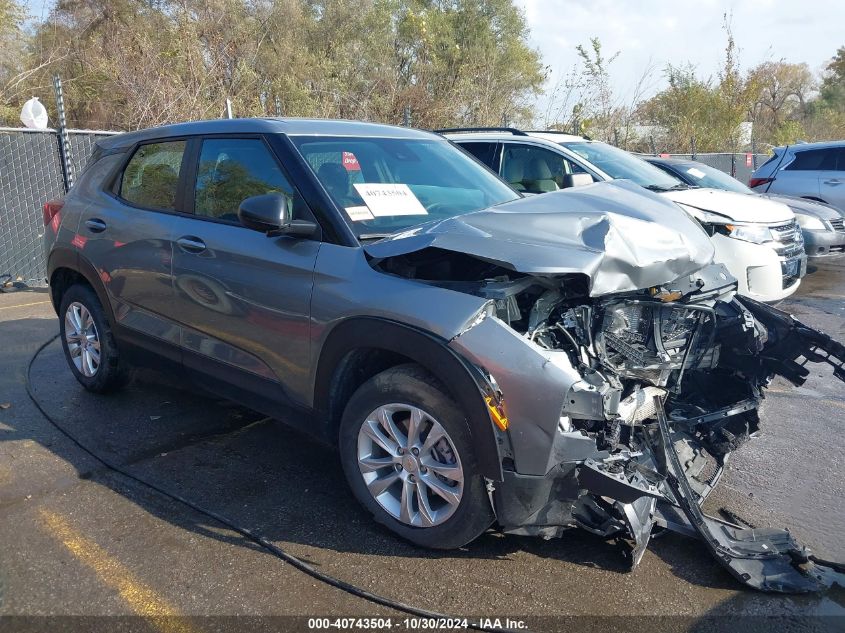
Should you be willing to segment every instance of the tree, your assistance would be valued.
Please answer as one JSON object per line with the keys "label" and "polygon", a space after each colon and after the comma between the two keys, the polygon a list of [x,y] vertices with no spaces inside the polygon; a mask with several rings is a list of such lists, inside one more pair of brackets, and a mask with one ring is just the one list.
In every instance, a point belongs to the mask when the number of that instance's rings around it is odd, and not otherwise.
{"label": "tree", "polygon": [[760,91],[755,77],[743,77],[738,62],[736,45],[727,14],[723,25],[727,38],[723,62],[716,78],[699,79],[694,68],[689,66],[668,66],[664,72],[669,86],[644,103],[639,110],[642,119],[660,130],[657,136],[662,149],[675,152],[734,152],[743,149],[741,126]]}
{"label": "tree", "polygon": [[754,83],[759,90],[751,109],[751,118],[753,122],[755,139],[772,144],[793,143],[805,133],[802,122],[807,113],[807,105],[816,86],[816,80],[806,63],[794,64],[782,61],[766,61],[749,71],[749,81]]}
{"label": "tree", "polygon": [[845,112],[845,46],[838,49],[834,57],[825,68],[824,76],[820,92],[820,106],[839,112]]}
{"label": "tree", "polygon": [[[411,106],[414,125],[499,124],[503,118],[525,120],[544,79],[538,53],[527,45],[528,34],[523,15],[510,0],[60,0],[47,21],[38,27],[32,41],[33,63],[44,68],[33,81],[46,85],[54,72],[63,76],[69,120],[80,126],[132,129],[173,121],[222,116],[227,97],[239,117],[274,113],[277,99],[286,115],[353,118],[400,123],[406,106]],[[56,50],[66,52],[55,60]]]}
{"label": "tree", "polygon": [[23,7],[14,0],[0,0],[0,123],[16,126],[19,112],[18,104],[16,100],[19,75],[24,71],[23,60],[23,55],[25,44],[23,25],[26,15]]}
{"label": "tree", "polygon": [[594,138],[616,144],[627,148],[636,109],[654,69],[651,63],[647,66],[635,87],[630,100],[625,100],[614,92],[610,71],[612,65],[621,53],[617,51],[608,57],[604,55],[601,41],[596,37],[592,37],[588,46],[577,45],[576,50],[579,60],[568,75],[560,79],[550,91],[548,105],[542,125],[546,128],[568,131],[578,134],[585,133]]}

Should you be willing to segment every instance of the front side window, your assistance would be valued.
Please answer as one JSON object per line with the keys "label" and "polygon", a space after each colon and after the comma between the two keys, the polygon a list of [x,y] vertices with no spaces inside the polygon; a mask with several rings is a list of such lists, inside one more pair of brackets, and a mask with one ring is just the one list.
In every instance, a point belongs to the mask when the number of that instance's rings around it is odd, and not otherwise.
{"label": "front side window", "polygon": [[794,160],[784,169],[790,171],[823,171],[836,169],[836,149],[825,149],[796,151]]}
{"label": "front side window", "polygon": [[134,205],[145,208],[157,210],[174,210],[176,206],[176,199],[180,172],[186,145],[186,141],[172,141],[141,145],[135,152],[123,172],[120,183],[119,196]]}
{"label": "front side window", "polygon": [[532,193],[541,193],[553,191],[569,186],[566,176],[577,173],[586,173],[584,169],[562,155],[550,150],[534,146],[505,143],[502,162],[502,177],[517,190]]}
{"label": "front side window", "polygon": [[579,142],[563,142],[566,148],[575,153],[614,179],[628,179],[645,188],[657,191],[666,191],[672,189],[686,187],[681,181],[643,160],[632,155],[625,151],[601,142]]}
{"label": "front side window", "polygon": [[516,199],[519,195],[498,178],[444,139],[407,139],[372,137],[334,137],[292,136],[291,139],[322,185],[338,205],[344,209],[359,237],[365,238],[395,232],[426,222],[445,219]]}
{"label": "front side window", "polygon": [[280,193],[286,197],[291,217],[297,217],[298,207],[304,203],[294,191],[267,147],[261,139],[205,139],[202,143],[196,181],[194,200],[194,211],[196,215],[215,219],[238,222],[237,212],[241,202],[249,197],[271,193]]}

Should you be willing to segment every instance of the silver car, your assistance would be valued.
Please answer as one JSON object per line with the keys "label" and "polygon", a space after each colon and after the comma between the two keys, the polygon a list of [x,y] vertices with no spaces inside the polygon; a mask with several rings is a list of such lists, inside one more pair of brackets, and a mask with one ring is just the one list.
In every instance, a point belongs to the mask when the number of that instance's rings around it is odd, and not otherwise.
{"label": "silver car", "polygon": [[259,119],[206,121],[145,130],[101,140],[89,165],[68,195],[43,207],[50,287],[69,369],[84,388],[102,394],[125,385],[131,362],[176,369],[198,386],[285,421],[336,446],[351,493],[376,520],[415,544],[437,548],[462,547],[494,525],[506,533],[555,537],[574,527],[630,543],[632,564],[639,563],[655,525],[702,537],[705,545],[739,581],[766,591],[814,591],[838,580],[831,566],[815,559],[784,530],[751,530],[704,515],[700,507],[718,480],[729,454],[757,433],[762,392],[776,373],[800,385],[810,373],[797,358],[829,363],[844,381],[845,346],[764,304],[736,298],[737,281],[713,260],[714,248],[706,233],[674,203],[623,180],[524,199],[483,165],[438,135],[396,127],[341,121]]}
{"label": "silver car", "polygon": [[748,186],[760,193],[774,193],[811,199],[827,203],[845,211],[845,141],[805,143],[774,148],[772,157],[752,173]]}

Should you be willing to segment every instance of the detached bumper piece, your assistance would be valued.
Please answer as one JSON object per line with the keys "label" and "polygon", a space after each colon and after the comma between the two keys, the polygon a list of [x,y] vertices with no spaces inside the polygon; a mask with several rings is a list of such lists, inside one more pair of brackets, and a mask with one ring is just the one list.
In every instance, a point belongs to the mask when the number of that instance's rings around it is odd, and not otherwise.
{"label": "detached bumper piece", "polygon": [[808,548],[799,544],[786,529],[755,529],[736,526],[705,515],[698,506],[697,498],[686,477],[672,443],[667,419],[660,398],[656,397],[659,446],[655,446],[655,455],[666,456],[666,462],[658,465],[666,477],[666,481],[690,524],[703,540],[718,561],[739,581],[758,590],[785,593],[805,593],[823,590],[836,583],[845,588],[845,566],[820,560],[814,557]]}
{"label": "detached bumper piece", "polygon": [[757,358],[765,370],[781,375],[794,384],[800,386],[806,381],[809,371],[806,367],[807,363],[826,363],[833,367],[833,375],[845,383],[845,345],[834,340],[828,335],[807,326],[787,314],[765,304],[743,298],[742,303],[753,315],[755,319],[765,325],[769,341]]}

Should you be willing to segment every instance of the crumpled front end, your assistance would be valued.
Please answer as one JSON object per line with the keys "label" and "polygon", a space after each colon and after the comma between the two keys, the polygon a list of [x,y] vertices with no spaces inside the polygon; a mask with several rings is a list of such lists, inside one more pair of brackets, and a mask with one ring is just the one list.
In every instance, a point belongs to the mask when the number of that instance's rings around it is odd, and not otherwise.
{"label": "crumpled front end", "polygon": [[739,580],[760,590],[795,592],[813,591],[845,579],[834,565],[819,562],[785,530],[752,529],[703,515],[700,506],[718,481],[729,455],[757,433],[760,422],[757,411],[769,380],[777,373],[800,385],[807,376],[806,362],[829,362],[837,377],[845,381],[845,347],[765,304],[735,298],[735,281],[721,265],[711,265],[673,282],[635,292],[613,294],[589,300],[572,281],[543,279],[523,286],[507,299],[492,299],[486,310],[449,344],[487,374],[499,393],[497,405],[510,420],[506,441],[501,442],[505,479],[493,493],[499,525],[508,533],[554,537],[573,526],[630,543],[632,565],[639,563],[655,525],[700,537],[717,559]]}
{"label": "crumpled front end", "polygon": [[632,564],[639,563],[655,525],[701,537],[717,558],[740,581],[764,591],[811,591],[839,580],[834,566],[820,564],[784,530],[752,530],[703,515],[699,507],[718,481],[729,455],[756,434],[760,424],[757,410],[769,380],[777,373],[799,384],[807,377],[806,362],[829,362],[844,381],[845,347],[766,305],[736,297],[737,282],[722,264],[712,264],[713,246],[703,230],[674,205],[628,183],[617,182],[544,195],[426,225],[365,247],[370,265],[379,272],[481,298],[481,308],[447,343],[483,377],[481,391],[490,409],[504,480],[488,483],[498,523],[506,533],[555,537],[574,527],[629,542]]}

